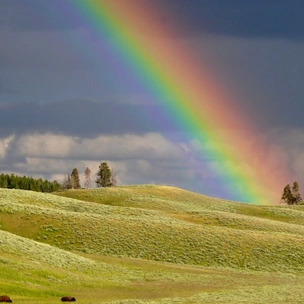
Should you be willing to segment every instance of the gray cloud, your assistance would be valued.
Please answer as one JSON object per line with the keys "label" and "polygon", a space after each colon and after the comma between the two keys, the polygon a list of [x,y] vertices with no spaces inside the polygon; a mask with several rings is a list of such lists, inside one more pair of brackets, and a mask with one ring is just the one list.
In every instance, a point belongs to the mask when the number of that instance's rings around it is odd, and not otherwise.
{"label": "gray cloud", "polygon": [[[89,119],[88,128],[82,127],[88,133],[90,128],[94,135],[98,128],[92,123],[98,121],[98,114],[105,119],[111,117],[111,130],[115,131],[120,128],[112,125],[115,118],[119,118],[126,131],[141,128],[145,131],[160,130],[150,125],[151,119],[145,120],[145,112],[152,117],[153,113],[161,115],[156,106],[151,106],[158,100],[149,100],[151,94],[142,88],[138,79],[133,78],[124,71],[117,71],[105,69],[98,65],[94,69],[90,66],[83,63],[83,69],[73,65],[77,60],[63,48],[60,56],[45,48],[42,52],[44,58],[41,62],[41,67],[51,67],[55,70],[36,71],[40,63],[34,60],[35,53],[18,60],[18,52],[10,54],[8,47],[6,57],[13,56],[5,62],[9,68],[0,70],[0,76],[3,81],[3,89],[13,88],[17,91],[23,93],[18,96],[0,98],[0,102],[34,101],[39,104],[56,100],[79,99],[87,97],[109,103],[101,109],[98,105],[88,102],[71,102],[53,103],[45,108],[31,103],[23,107],[24,114],[20,121],[24,130],[33,125],[46,130],[50,130],[39,122],[39,117],[44,117],[45,125],[55,122],[57,130],[76,133],[79,128],[74,126],[76,119],[72,119],[71,127],[63,121],[68,120],[66,111],[74,111],[74,117],[81,119],[76,109]],[[202,62],[205,67],[214,73],[218,85],[232,95],[237,107],[243,109],[244,116],[249,112],[252,120],[259,125],[267,128],[282,125],[289,125],[298,126],[302,125],[302,115],[300,110],[304,93],[302,84],[304,79],[304,63],[303,59],[304,43],[284,40],[240,39],[215,36],[211,37],[197,37],[181,41],[181,46],[195,50],[197,60]],[[6,109],[7,117],[11,117],[18,109]],[[40,114],[36,118],[25,107],[31,108],[33,113]],[[166,117],[158,119],[167,127]],[[150,106],[135,107],[135,103],[145,105],[150,104]],[[4,120],[1,125],[10,120],[2,116]],[[108,133],[108,127],[101,125]],[[91,120],[86,113],[91,113]],[[116,105],[122,102],[126,105]],[[138,122],[143,122],[142,128]],[[57,111],[55,116],[52,109]],[[66,65],[62,64],[66,60]],[[130,107],[126,106],[132,103]]]}
{"label": "gray cloud", "polygon": [[259,39],[241,39],[214,36],[188,39],[188,46],[198,54],[197,58],[201,58],[203,65],[215,75],[216,83],[222,90],[231,94],[237,107],[241,108],[244,115],[258,126],[267,129],[277,126],[297,126],[299,127],[303,125],[302,114],[304,90],[303,86],[304,76],[304,63],[303,59],[304,49],[304,42],[289,41],[284,39],[271,40]]}
{"label": "gray cloud", "polygon": [[[285,0],[276,0],[272,1],[258,0],[224,0],[220,1],[200,0],[167,0],[165,4],[168,9],[179,21],[182,15],[182,21],[176,28],[176,24],[172,24],[173,28],[179,35],[188,36],[198,35],[203,33],[214,35],[257,38],[255,37],[272,38],[279,38],[298,39],[303,40],[304,34],[302,30],[304,26],[304,21],[302,17],[304,6],[303,0],[292,0],[287,3]],[[171,18],[164,15],[163,20],[170,24]],[[165,1],[157,0],[160,6],[163,5]]]}
{"label": "gray cloud", "polygon": [[84,69],[90,63],[80,57],[80,52],[76,51],[73,45],[73,40],[77,39],[77,31],[55,32],[50,31],[38,32],[15,32],[8,29],[0,29],[1,40],[0,51],[0,68],[20,68],[24,69],[28,68],[37,69],[59,70],[62,71],[68,68],[73,70]]}
{"label": "gray cloud", "polygon": [[169,119],[163,116],[156,105],[121,104],[109,103],[99,103],[87,100],[72,100],[66,101],[42,104],[32,103],[28,103],[0,104],[0,136],[6,136],[9,134],[23,134],[37,132],[42,133],[51,132],[70,135],[91,137],[100,134],[112,134],[143,133],[156,131],[163,132],[175,131],[176,128]]}
{"label": "gray cloud", "polygon": [[72,9],[72,6],[68,6],[65,1],[57,0],[48,1],[46,0],[0,0],[0,27],[9,29],[15,31],[56,31],[60,31],[74,28],[78,28],[84,25],[80,22],[81,18],[67,18],[68,9]]}
{"label": "gray cloud", "polygon": [[[154,22],[162,23],[164,27],[169,27],[176,35],[187,36],[206,34],[225,35],[239,37],[254,37],[300,39],[304,38],[303,28],[304,22],[302,15],[304,7],[303,1],[299,0],[293,0],[286,2],[286,0],[265,1],[263,0],[222,0],[218,1],[202,0],[169,0],[165,1],[159,0],[150,0],[152,7],[156,5],[159,7],[159,19]],[[54,0],[50,1],[42,0],[1,0],[0,5],[0,27],[18,31],[62,31],[83,28],[85,21],[81,13],[77,12],[76,6],[70,4],[60,0]],[[128,0],[131,9],[137,3],[132,3],[132,0]]]}
{"label": "gray cloud", "polygon": [[0,79],[0,95],[3,94],[17,94],[20,93],[16,90],[14,90],[9,87]]}

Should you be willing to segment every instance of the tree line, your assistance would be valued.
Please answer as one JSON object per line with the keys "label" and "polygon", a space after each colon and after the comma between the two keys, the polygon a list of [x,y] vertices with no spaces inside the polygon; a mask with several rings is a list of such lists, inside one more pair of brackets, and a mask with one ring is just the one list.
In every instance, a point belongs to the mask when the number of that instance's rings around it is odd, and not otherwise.
{"label": "tree line", "polygon": [[[36,179],[32,177],[23,176],[19,176],[14,174],[0,174],[0,188],[16,189],[29,190],[39,192],[52,192],[59,191],[65,189],[79,189],[81,188],[79,175],[78,168],[73,168],[72,173],[65,176],[62,183],[56,181],[51,181],[44,179]],[[108,187],[117,186],[117,176],[115,170],[110,168],[106,162],[100,163],[95,182],[97,187]],[[84,173],[85,177],[84,188],[88,189],[91,188],[91,171],[87,166]]]}
{"label": "tree line", "polygon": [[20,176],[13,174],[0,174],[0,188],[17,189],[28,190],[40,192],[53,192],[62,189],[62,186],[59,182],[55,181],[52,182],[45,179],[44,180],[40,178],[39,179],[35,179],[31,177],[21,176]]}

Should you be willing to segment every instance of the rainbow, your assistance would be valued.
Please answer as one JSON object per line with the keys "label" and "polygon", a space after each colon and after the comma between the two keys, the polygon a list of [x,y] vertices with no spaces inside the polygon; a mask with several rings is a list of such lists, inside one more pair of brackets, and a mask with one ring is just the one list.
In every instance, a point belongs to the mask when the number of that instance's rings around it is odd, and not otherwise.
{"label": "rainbow", "polygon": [[[74,12],[77,18],[83,18],[100,40],[108,40],[109,53],[128,69],[131,75],[138,79],[138,83],[150,93],[153,99],[160,104],[163,111],[189,134],[189,140],[194,139],[200,143],[200,152],[203,158],[208,158],[214,160],[214,171],[220,176],[219,183],[220,193],[224,191],[235,200],[257,204],[274,204],[280,202],[280,196],[286,180],[285,168],[281,168],[281,174],[274,173],[273,160],[262,140],[257,137],[258,132],[250,121],[249,114],[245,115],[237,108],[232,96],[225,92],[220,84],[212,74],[202,62],[198,62],[196,54],[177,43],[172,37],[169,28],[159,21],[159,13],[161,8],[156,6],[153,1],[131,0],[89,0],[75,1],[68,1],[70,10]],[[255,144],[249,141],[250,138],[255,138]]]}

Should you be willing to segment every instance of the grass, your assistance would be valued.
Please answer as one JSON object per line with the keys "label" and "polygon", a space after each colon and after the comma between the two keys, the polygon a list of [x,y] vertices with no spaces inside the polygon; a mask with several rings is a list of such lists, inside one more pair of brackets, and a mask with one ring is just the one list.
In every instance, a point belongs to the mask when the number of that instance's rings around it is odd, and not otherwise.
{"label": "grass", "polygon": [[73,295],[82,303],[257,303],[280,303],[304,303],[302,299],[304,276],[304,229],[303,224],[304,206],[256,206],[212,198],[172,187],[143,185],[123,187],[66,191],[53,194],[47,194],[18,190],[0,189],[0,293],[10,295],[14,300],[25,303],[53,303],[65,295]]}

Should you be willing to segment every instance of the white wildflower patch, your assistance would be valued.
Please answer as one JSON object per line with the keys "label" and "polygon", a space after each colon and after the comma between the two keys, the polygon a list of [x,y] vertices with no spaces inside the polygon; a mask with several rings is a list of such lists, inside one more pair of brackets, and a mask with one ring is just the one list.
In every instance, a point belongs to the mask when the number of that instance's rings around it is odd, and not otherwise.
{"label": "white wildflower patch", "polygon": [[24,256],[36,263],[42,262],[54,266],[69,269],[93,269],[97,264],[93,261],[74,254],[60,249],[50,245],[41,243],[25,238],[20,237],[8,232],[0,231],[0,252],[13,254],[17,256],[23,257]]}

